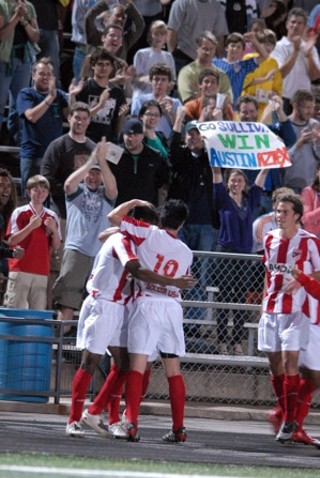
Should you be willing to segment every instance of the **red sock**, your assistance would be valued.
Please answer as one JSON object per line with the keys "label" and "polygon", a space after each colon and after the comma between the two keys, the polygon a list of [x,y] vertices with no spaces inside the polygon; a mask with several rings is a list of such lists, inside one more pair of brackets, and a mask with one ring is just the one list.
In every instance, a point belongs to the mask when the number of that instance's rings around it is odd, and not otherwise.
{"label": "red sock", "polygon": [[110,397],[110,392],[119,375],[119,371],[116,365],[112,365],[111,369],[99,393],[95,399],[93,403],[88,410],[90,414],[95,415],[101,414],[106,407]]}
{"label": "red sock", "polygon": [[169,392],[171,407],[172,418],[173,424],[173,431],[184,426],[184,411],[186,391],[183,376],[180,374],[168,378],[169,388]]}
{"label": "red sock", "polygon": [[128,375],[128,372],[120,372],[117,379],[114,384],[110,393],[110,397],[107,405],[109,416],[109,426],[120,421],[120,403],[122,395],[123,387]]}
{"label": "red sock", "polygon": [[149,385],[151,372],[151,369],[147,369],[144,374],[143,376],[142,383],[142,387],[141,402],[145,396]]}
{"label": "red sock", "polygon": [[72,385],[71,409],[70,412],[69,423],[80,420],[82,413],[88,387],[92,378],[92,374],[88,373],[81,369],[78,369],[74,377]]}
{"label": "red sock", "polygon": [[276,406],[275,413],[280,416],[283,417],[285,409],[284,390],[284,374],[280,375],[271,377],[271,380],[274,391],[275,396],[277,405]]}
{"label": "red sock", "polygon": [[298,396],[299,386],[300,380],[300,376],[301,375],[297,374],[293,376],[285,375],[284,382],[284,389],[286,404],[286,409],[284,419],[285,423],[286,422],[292,423],[294,421]]}
{"label": "red sock", "polygon": [[139,371],[131,370],[128,375],[126,385],[126,415],[129,423],[132,423],[137,426],[138,422],[139,407],[141,399],[142,385],[143,376]]}
{"label": "red sock", "polygon": [[295,420],[298,424],[300,431],[303,427],[303,422],[309,411],[310,406],[312,398],[312,393],[317,389],[317,385],[310,381],[305,379],[301,378],[300,383],[297,402]]}

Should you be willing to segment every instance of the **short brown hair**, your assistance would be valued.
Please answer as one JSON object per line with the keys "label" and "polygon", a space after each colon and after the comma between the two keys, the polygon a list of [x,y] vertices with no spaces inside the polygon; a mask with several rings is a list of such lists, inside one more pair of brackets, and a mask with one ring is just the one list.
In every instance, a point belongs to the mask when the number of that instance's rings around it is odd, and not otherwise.
{"label": "short brown hair", "polygon": [[167,76],[170,82],[172,79],[172,75],[170,67],[167,64],[163,63],[157,63],[151,67],[149,71],[149,75],[150,81],[152,80],[153,76],[158,75]]}
{"label": "short brown hair", "polygon": [[235,32],[230,34],[229,34],[226,39],[226,46],[227,46],[232,43],[241,43],[244,49],[246,44],[246,43],[243,35],[239,33]]}
{"label": "short brown hair", "polygon": [[314,96],[310,90],[299,89],[301,90],[297,90],[293,95],[290,101],[292,106],[293,104],[300,105],[304,102],[307,101],[314,101]]}
{"label": "short brown hair", "polygon": [[49,191],[50,191],[50,186],[49,182],[45,176],[39,174],[37,175],[35,175],[29,178],[26,184],[26,190],[29,191],[33,188],[39,185],[42,186]]}
{"label": "short brown hair", "polygon": [[205,68],[200,71],[200,72],[198,80],[198,83],[201,84],[204,78],[210,76],[216,77],[218,85],[219,83],[219,76],[220,78],[219,72],[211,68]]}
{"label": "short brown hair", "polygon": [[283,194],[278,196],[277,201],[275,207],[276,209],[280,202],[288,202],[292,204],[294,213],[299,214],[299,221],[303,215],[303,203],[299,195],[295,194]]}

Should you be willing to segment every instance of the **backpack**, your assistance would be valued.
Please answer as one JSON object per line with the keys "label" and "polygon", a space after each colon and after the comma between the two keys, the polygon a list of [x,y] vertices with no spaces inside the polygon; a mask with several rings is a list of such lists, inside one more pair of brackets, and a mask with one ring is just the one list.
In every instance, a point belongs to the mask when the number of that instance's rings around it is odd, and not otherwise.
{"label": "backpack", "polygon": [[228,26],[229,31],[230,33],[237,32],[242,34],[247,32],[247,11],[246,0],[225,0],[221,2],[225,9],[225,14]]}

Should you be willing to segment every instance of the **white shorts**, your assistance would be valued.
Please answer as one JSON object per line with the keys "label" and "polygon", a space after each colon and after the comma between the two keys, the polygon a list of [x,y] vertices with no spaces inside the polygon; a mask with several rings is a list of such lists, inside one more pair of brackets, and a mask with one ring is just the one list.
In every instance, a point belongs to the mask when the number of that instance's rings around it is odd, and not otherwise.
{"label": "white shorts", "polygon": [[85,300],[80,311],[77,335],[77,348],[81,349],[85,349],[92,353],[104,355],[108,346],[110,345],[112,338],[122,326],[125,306],[118,304],[99,298],[95,298],[88,296]]}
{"label": "white shorts", "polygon": [[127,308],[128,307],[124,307],[124,314],[122,323],[121,327],[117,329],[111,340],[108,346],[127,348],[128,334],[129,316],[129,312]]}
{"label": "white shorts", "polygon": [[320,371],[320,358],[319,354],[320,342],[320,325],[311,323],[310,326],[309,342],[306,350],[301,351],[299,358],[299,367],[303,367],[311,370]]}
{"label": "white shorts", "polygon": [[260,318],[258,330],[258,350],[265,352],[277,352],[282,350],[293,351],[305,350],[308,344],[309,337],[310,319],[300,312],[289,314],[276,314],[264,312]]}
{"label": "white shorts", "polygon": [[173,299],[164,299],[140,297],[136,300],[129,323],[128,336],[128,349],[129,353],[135,353],[153,356],[155,351],[174,354],[180,356],[185,355],[185,348],[183,326],[183,314],[181,305]]}

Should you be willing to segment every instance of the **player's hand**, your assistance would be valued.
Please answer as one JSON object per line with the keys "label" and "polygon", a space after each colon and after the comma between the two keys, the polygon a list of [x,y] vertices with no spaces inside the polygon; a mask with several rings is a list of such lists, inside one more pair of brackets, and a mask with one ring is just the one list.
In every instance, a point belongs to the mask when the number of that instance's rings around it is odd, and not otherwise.
{"label": "player's hand", "polygon": [[299,269],[295,266],[294,266],[291,271],[292,276],[296,279],[298,278],[301,273],[300,269]]}
{"label": "player's hand", "polygon": [[297,292],[297,291],[301,286],[301,285],[297,280],[293,278],[294,279],[289,280],[289,282],[285,285],[284,290],[285,293],[291,295],[292,295]]}
{"label": "player's hand", "polygon": [[190,289],[194,287],[198,282],[198,280],[193,277],[189,275],[187,275],[177,278],[175,278],[175,286],[180,289]]}

